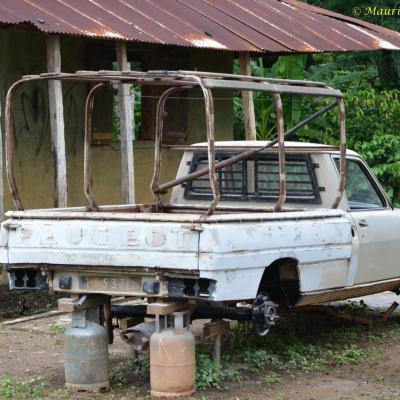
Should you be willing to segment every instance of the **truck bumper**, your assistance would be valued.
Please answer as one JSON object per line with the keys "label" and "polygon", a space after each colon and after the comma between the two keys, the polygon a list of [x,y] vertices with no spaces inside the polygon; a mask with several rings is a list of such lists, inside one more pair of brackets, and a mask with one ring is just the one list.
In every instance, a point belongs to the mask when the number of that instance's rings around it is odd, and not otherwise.
{"label": "truck bumper", "polygon": [[175,271],[160,269],[138,268],[131,270],[114,268],[111,272],[109,268],[77,267],[54,265],[33,266],[24,264],[7,268],[11,290],[47,290],[64,293],[77,294],[100,294],[136,297],[149,297],[168,298],[213,300],[216,287],[216,282],[211,279],[200,278],[198,273],[186,274]]}

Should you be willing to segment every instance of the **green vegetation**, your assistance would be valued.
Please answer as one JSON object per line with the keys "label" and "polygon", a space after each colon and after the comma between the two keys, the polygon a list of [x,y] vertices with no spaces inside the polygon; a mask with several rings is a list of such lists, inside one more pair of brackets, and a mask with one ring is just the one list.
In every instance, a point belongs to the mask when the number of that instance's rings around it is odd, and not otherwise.
{"label": "green vegetation", "polygon": [[128,364],[129,369],[135,373],[137,375],[143,378],[148,379],[150,375],[150,363],[149,358],[145,358],[141,360],[136,360],[134,361],[130,360]]}
{"label": "green vegetation", "polygon": [[[385,188],[393,203],[400,204],[400,135],[398,131],[398,121],[400,117],[400,54],[394,51],[376,51],[374,52],[330,53],[275,57],[270,55],[252,59],[252,72],[253,76],[323,81],[343,92],[346,108],[347,141],[348,147],[360,153],[372,168]],[[298,133],[297,140],[333,144],[338,144],[338,119],[337,110],[333,110]],[[275,136],[275,112],[271,95],[264,93],[254,93],[257,135],[259,139],[268,140]],[[282,96],[286,130],[326,104],[328,99],[317,105],[316,99],[299,96]],[[312,4],[351,16],[353,6],[346,0],[323,1],[319,0],[309,0]],[[242,106],[239,92],[234,99],[235,139],[239,140],[244,138],[244,131],[242,119]],[[394,16],[362,15],[358,17],[400,31],[399,18]],[[398,1],[389,0],[384,4],[376,7],[394,8],[398,7]],[[363,9],[371,4],[362,2],[356,4]],[[235,73],[239,73],[239,65],[237,60],[233,68]]]}
{"label": "green vegetation", "polygon": [[272,373],[267,374],[262,377],[262,382],[268,385],[273,385],[280,382],[280,376],[274,372],[270,372]]}
{"label": "green vegetation", "polygon": [[58,321],[53,321],[50,326],[50,332],[52,336],[56,336],[64,333],[67,328],[66,326],[57,322]]}
{"label": "green vegetation", "polygon": [[351,314],[357,316],[367,316],[369,310],[367,304],[362,300],[358,301],[360,302],[354,301],[348,301],[343,305],[338,308],[342,312]]}
{"label": "green vegetation", "polygon": [[[239,381],[242,375],[237,370],[229,368],[228,364],[219,365],[213,362],[211,356],[205,352],[198,351],[196,361],[196,385],[198,389],[215,388],[221,389],[223,381]],[[113,369],[110,377],[113,386],[120,387],[127,385],[133,376],[137,380],[148,381],[150,376],[150,367],[149,358],[145,358],[140,360],[128,360],[119,364]]]}
{"label": "green vegetation", "polygon": [[135,381],[140,380],[144,381],[148,381],[150,376],[150,367],[149,358],[145,358],[140,360],[135,360],[129,359],[119,363],[112,370],[110,376],[111,383],[113,387],[117,387],[119,388],[124,387],[130,383],[133,383],[132,378],[133,376]]}
{"label": "green vegetation", "polygon": [[[262,57],[252,61],[253,68],[252,73],[256,76],[314,80],[323,81],[343,91],[346,108],[346,118],[348,147],[359,152],[373,169],[394,203],[398,204],[400,200],[400,136],[396,125],[400,117],[400,90],[396,88],[382,88],[377,67],[370,63],[353,65],[347,55],[324,54],[326,55],[309,55],[307,63],[304,56],[282,56],[270,67],[263,67]],[[338,117],[336,108],[298,133],[297,140],[333,144],[338,144]],[[269,140],[275,136],[275,112],[271,96],[265,93],[254,93],[257,133],[258,139]],[[283,96],[283,104],[286,130],[331,101],[325,100],[317,105],[314,99],[297,96]],[[244,139],[244,130],[242,120],[241,100],[239,95],[234,99],[235,115],[235,139]]]}
{"label": "green vegetation", "polygon": [[[339,320],[325,315],[311,313],[307,315],[292,315],[279,321],[276,327],[265,337],[257,337],[249,326],[237,324],[232,327],[231,332],[225,341],[224,360],[234,365],[239,365],[239,369],[245,373],[258,373],[267,370],[274,373],[280,372],[292,374],[301,371],[319,371],[332,366],[340,366],[348,364],[358,364],[365,361],[373,362],[378,360],[379,356],[363,349],[361,342],[375,340],[385,335],[385,329],[382,324],[376,323],[371,329],[361,325]],[[352,315],[366,315],[368,311],[364,303],[351,302],[341,308]]]}
{"label": "green vegetation", "polygon": [[48,383],[40,377],[38,378],[27,381],[21,382],[16,382],[11,378],[5,378],[0,381],[0,398],[24,399],[35,398],[41,398],[45,396],[45,390],[48,385]]}
{"label": "green vegetation", "polygon": [[[130,94],[131,98],[134,103],[133,114],[134,132],[134,136],[136,139],[140,139],[141,125],[141,119],[142,115],[141,110],[141,85],[132,85],[130,88]],[[120,121],[119,110],[118,89],[118,85],[113,85],[112,90],[113,114],[112,119],[113,123],[112,128],[112,138],[115,142],[120,140]],[[140,71],[140,63],[136,62],[131,62],[130,65],[132,71]],[[112,69],[116,70],[118,68],[115,62]]]}
{"label": "green vegetation", "polygon": [[271,364],[278,361],[273,357],[275,356],[268,354],[265,350],[262,349],[258,350],[245,350],[241,356],[240,361],[244,363],[246,369],[254,371],[258,371],[263,369],[266,364]]}
{"label": "green vegetation", "polygon": [[337,365],[356,364],[360,364],[363,360],[365,356],[362,350],[355,345],[351,345],[342,351],[337,354],[335,358]]}
{"label": "green vegetation", "polygon": [[112,383],[117,386],[120,387],[128,383],[128,381],[123,372],[119,369],[114,369],[111,373],[111,374],[110,378]]}
{"label": "green vegetation", "polygon": [[223,362],[219,365],[212,361],[210,354],[198,352],[196,360],[196,385],[197,389],[202,390],[200,389],[214,388],[221,389],[224,381],[240,381],[242,376],[240,372],[236,369],[230,368],[229,363]]}
{"label": "green vegetation", "polygon": [[215,388],[221,388],[221,383],[224,379],[224,375],[223,370],[221,366],[213,362],[210,357],[206,354],[201,354],[201,353],[197,355],[196,366],[196,385],[198,389]]}

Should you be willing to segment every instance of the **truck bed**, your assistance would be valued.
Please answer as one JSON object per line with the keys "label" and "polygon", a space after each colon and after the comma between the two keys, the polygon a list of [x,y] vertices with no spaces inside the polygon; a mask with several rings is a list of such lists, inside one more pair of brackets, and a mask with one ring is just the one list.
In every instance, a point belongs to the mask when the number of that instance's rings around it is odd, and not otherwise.
{"label": "truck bed", "polygon": [[[177,212],[138,212],[130,210],[116,211],[115,207],[109,211],[86,212],[84,208],[48,210],[16,211],[7,213],[8,220],[4,223],[1,235],[1,245],[0,262],[12,269],[36,267],[54,272],[54,290],[68,290],[72,287],[64,287],[60,280],[67,273],[77,282],[74,291],[122,294],[130,293],[131,285],[122,280],[129,275],[144,275],[148,276],[163,275],[185,279],[191,276],[216,282],[213,298],[218,300],[250,298],[254,288],[243,284],[243,278],[255,282],[261,278],[264,268],[277,258],[295,258],[304,266],[324,262],[331,281],[341,285],[351,253],[350,224],[341,210],[321,209],[308,211],[264,212],[243,210],[230,212],[222,210],[204,220],[200,220],[202,213]],[[117,283],[113,289],[107,290],[109,274],[126,283]],[[88,275],[100,277],[92,288],[87,285]]]}

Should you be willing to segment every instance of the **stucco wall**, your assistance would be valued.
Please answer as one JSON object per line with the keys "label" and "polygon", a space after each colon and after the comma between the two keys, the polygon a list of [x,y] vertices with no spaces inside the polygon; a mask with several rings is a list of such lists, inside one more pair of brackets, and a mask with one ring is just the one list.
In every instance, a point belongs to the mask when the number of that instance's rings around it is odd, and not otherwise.
{"label": "stucco wall", "polygon": [[[23,203],[26,208],[40,208],[53,206],[53,167],[50,138],[47,86],[44,82],[27,84],[19,90],[14,103],[14,114],[16,133],[15,152],[16,150],[15,165],[16,177]],[[27,74],[46,72],[45,34],[31,32],[13,32],[0,30],[0,101],[4,112],[4,102],[6,91],[12,82]],[[68,202],[70,206],[86,204],[83,192],[83,107],[88,85],[81,83],[64,83],[63,87],[68,183]],[[117,204],[121,202],[120,151],[106,147],[93,147],[93,188],[96,198],[100,204]],[[151,201],[151,196],[148,188],[153,168],[153,154],[154,148],[152,142],[134,142],[136,202]],[[226,52],[210,52],[206,50],[188,50],[189,68],[200,70],[230,72],[232,67],[232,56]],[[61,41],[63,71],[72,72],[81,69],[87,69],[87,40],[64,36]],[[216,135],[219,140],[231,138],[233,125],[232,102],[228,93],[223,93],[224,100],[216,100]],[[204,108],[201,100],[193,99],[188,102],[188,143],[205,140]],[[181,154],[166,154],[163,158],[163,174],[161,180],[174,178]],[[5,179],[5,210],[13,208],[7,184]],[[190,97],[200,97],[198,93],[193,92]],[[4,121],[2,117],[2,128],[4,137]],[[110,112],[108,105],[103,112]],[[221,97],[217,91],[215,97]]]}

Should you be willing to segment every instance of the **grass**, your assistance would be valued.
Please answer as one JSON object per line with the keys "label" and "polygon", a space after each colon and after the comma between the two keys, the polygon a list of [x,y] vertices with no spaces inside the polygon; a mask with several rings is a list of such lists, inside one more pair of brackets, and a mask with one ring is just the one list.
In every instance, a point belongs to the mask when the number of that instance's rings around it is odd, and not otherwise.
{"label": "grass", "polygon": [[358,301],[360,302],[354,301],[349,301],[347,302],[343,305],[339,307],[338,306],[338,310],[342,311],[342,312],[351,314],[355,316],[367,316],[369,312],[369,309],[366,303],[362,300]]}
{"label": "grass", "polygon": [[[269,369],[291,373],[295,371],[319,371],[332,366],[341,366],[351,364],[357,365],[365,361],[376,361],[380,356],[367,350],[360,343],[379,340],[393,330],[398,333],[399,323],[394,321],[395,326],[389,329],[379,322],[375,323],[373,328],[337,319],[326,315],[310,313],[293,315],[281,319],[266,337],[256,337],[249,326],[234,324],[224,344],[224,351],[226,362],[242,364],[242,369],[253,372],[263,371]],[[365,304],[352,302],[347,305],[343,311],[357,315],[365,315],[369,312]]]}
{"label": "grass", "polygon": [[[211,343],[207,340],[201,345],[197,347],[198,359],[203,361],[197,364],[198,374],[197,373],[198,389],[213,387],[220,388],[223,381],[249,379],[252,375],[266,373],[261,377],[262,382],[269,384],[275,384],[279,382],[281,373],[293,374],[301,371],[308,372],[319,371],[336,366],[357,365],[366,362],[372,363],[377,361],[381,355],[366,349],[365,343],[378,340],[391,332],[398,332],[399,322],[388,331],[388,327],[378,322],[371,328],[322,314],[309,313],[292,315],[280,319],[276,325],[266,337],[260,337],[255,334],[250,325],[244,324],[232,323],[230,332],[224,337],[223,346],[223,360],[222,369],[214,365],[207,355],[211,353]],[[366,316],[369,311],[364,303],[350,302],[342,307],[342,311],[355,315]],[[229,366],[231,374],[224,373]]]}
{"label": "grass", "polygon": [[68,327],[64,325],[57,322],[58,321],[53,321],[50,326],[50,334],[53,336],[57,336],[64,333],[67,328]]}
{"label": "grass", "polygon": [[47,381],[40,377],[39,378],[21,382],[15,382],[12,378],[8,377],[4,378],[0,381],[0,398],[6,399],[10,398],[15,399],[41,398],[45,396],[45,390],[48,385]]}
{"label": "grass", "polygon": [[224,374],[222,366],[213,362],[208,354],[197,353],[196,368],[196,385],[197,389],[215,388],[220,389],[222,382],[224,379]]}
{"label": "grass", "polygon": [[123,372],[122,370],[116,369],[117,370],[113,370],[110,377],[112,383],[117,386],[120,387],[121,387],[129,382],[128,381]]}
{"label": "grass", "polygon": [[337,365],[341,365],[354,364],[358,365],[359,364],[366,358],[366,356],[362,350],[355,345],[351,345],[340,352],[335,356],[335,360]]}
{"label": "grass", "polygon": [[274,385],[280,382],[281,380],[280,376],[274,372],[271,372],[271,373],[264,375],[261,380],[264,383],[268,385]]}

